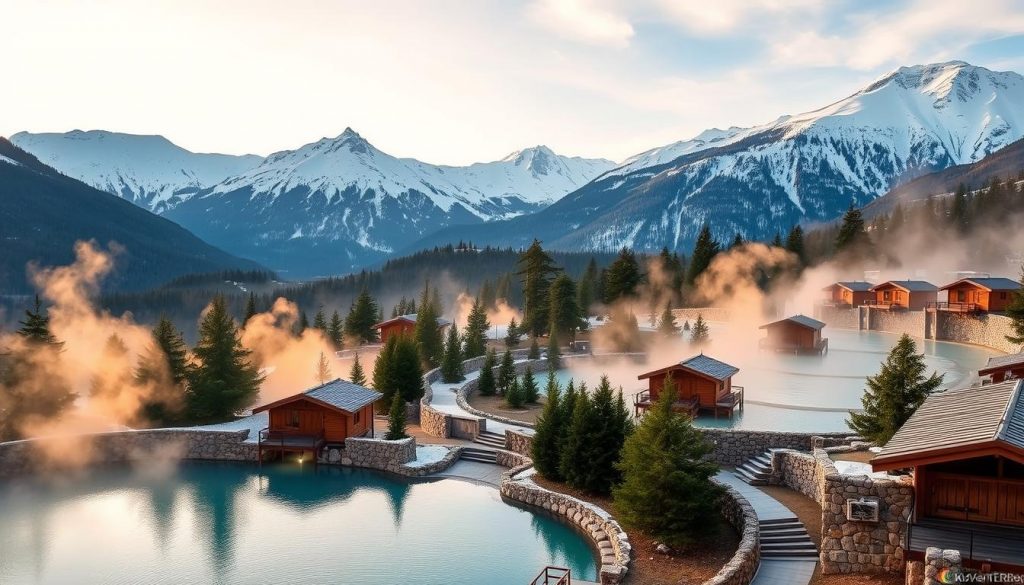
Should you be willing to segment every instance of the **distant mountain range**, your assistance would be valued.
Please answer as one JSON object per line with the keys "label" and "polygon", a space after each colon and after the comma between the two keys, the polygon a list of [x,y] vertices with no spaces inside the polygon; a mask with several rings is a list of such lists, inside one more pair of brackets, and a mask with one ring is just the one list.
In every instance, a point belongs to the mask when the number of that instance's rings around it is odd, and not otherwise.
{"label": "distant mountain range", "polygon": [[108,290],[139,290],[151,287],[183,274],[232,268],[253,269],[260,268],[256,263],[233,256],[207,244],[179,225],[151,213],[118,197],[61,174],[5,139],[0,138],[0,282],[0,294],[26,294],[32,290],[26,276],[26,266],[31,260],[43,266],[66,265],[74,260],[73,246],[77,240],[94,240],[103,247],[114,241],[125,249],[115,260],[117,269],[105,283]]}

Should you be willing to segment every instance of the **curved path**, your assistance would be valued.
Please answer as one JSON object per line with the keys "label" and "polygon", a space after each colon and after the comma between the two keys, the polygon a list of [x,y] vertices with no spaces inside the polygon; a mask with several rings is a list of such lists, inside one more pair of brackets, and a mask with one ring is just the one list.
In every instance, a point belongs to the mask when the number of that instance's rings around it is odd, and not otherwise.
{"label": "curved path", "polygon": [[[805,585],[809,583],[817,565],[817,560],[787,560],[763,559],[750,585]],[[738,491],[751,504],[760,521],[796,520],[796,514],[763,491],[742,481],[729,470],[720,470],[715,479]]]}
{"label": "curved path", "polygon": [[[438,381],[431,384],[432,397],[429,404],[437,410],[449,414],[461,417],[477,419],[482,418],[478,415],[468,412],[457,404],[456,395],[458,389],[479,376],[480,369],[467,373],[463,381],[455,383],[446,383]],[[487,431],[504,435],[505,430],[530,431],[525,427],[500,422],[489,417],[485,417],[487,421],[486,426]],[[520,360],[515,363],[520,363],[529,360]]]}

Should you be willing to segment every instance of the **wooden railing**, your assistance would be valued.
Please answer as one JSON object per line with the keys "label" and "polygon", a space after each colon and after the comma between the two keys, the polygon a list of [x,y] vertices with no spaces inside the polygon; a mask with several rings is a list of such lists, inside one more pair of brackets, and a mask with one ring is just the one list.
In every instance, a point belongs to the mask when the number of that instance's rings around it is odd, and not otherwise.
{"label": "wooden railing", "polygon": [[567,568],[551,566],[546,566],[529,585],[571,585],[571,570]]}
{"label": "wooden railing", "polygon": [[953,312],[967,313],[971,313],[980,311],[980,306],[974,303],[954,302],[929,302],[927,308],[931,310],[937,310]]}

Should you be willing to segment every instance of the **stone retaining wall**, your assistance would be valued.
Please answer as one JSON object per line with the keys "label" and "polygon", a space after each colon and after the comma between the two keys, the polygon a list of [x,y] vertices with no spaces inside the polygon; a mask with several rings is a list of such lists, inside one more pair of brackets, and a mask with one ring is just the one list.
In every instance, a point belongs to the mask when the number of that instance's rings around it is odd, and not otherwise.
{"label": "stone retaining wall", "polygon": [[927,334],[926,323],[926,311],[886,310],[861,307],[860,311],[867,311],[867,317],[868,329],[896,334],[907,334],[914,337],[921,338],[931,337]]}
{"label": "stone retaining wall", "polygon": [[948,312],[937,312],[936,335],[938,339],[985,346],[1008,353],[1016,353],[1021,351],[1021,345],[1011,343],[1006,339],[1006,335],[1014,335],[1012,321],[1008,316],[996,314],[964,315]]}
{"label": "stone retaining wall", "polygon": [[804,451],[809,451],[812,446],[812,440],[816,437],[823,437],[831,439],[841,439],[850,433],[807,433],[705,428],[702,430],[707,438],[714,443],[713,459],[721,465],[728,466],[737,466],[770,449],[781,448]]}
{"label": "stone retaining wall", "polygon": [[[954,577],[962,572],[962,556],[960,551],[956,550],[942,549],[935,547],[928,547],[925,552],[924,570],[923,581],[924,585],[939,585],[943,583],[954,582],[949,579],[950,576]],[[950,575],[945,580],[940,579],[940,573],[944,570],[948,570]]]}
{"label": "stone retaining wall", "polygon": [[826,306],[818,306],[815,310],[815,317],[826,324],[831,327],[849,329],[860,329],[860,314],[858,308],[841,308]]}
{"label": "stone retaining wall", "polygon": [[757,571],[760,562],[759,545],[759,525],[758,518],[752,506],[738,491],[727,485],[720,484],[726,489],[719,502],[722,514],[740,535],[740,542],[737,550],[726,565],[720,570],[716,576],[704,582],[703,585],[748,585]]}
{"label": "stone retaining wall", "polygon": [[330,462],[335,463],[339,462],[343,465],[371,468],[398,473],[401,466],[416,459],[416,440],[412,437],[396,440],[387,440],[374,438],[350,437],[345,440],[345,449],[340,451],[340,460]]}
{"label": "stone retaining wall", "polygon": [[164,459],[194,459],[257,461],[258,446],[254,443],[245,443],[250,431],[210,431],[183,429],[150,429],[144,430],[91,434],[68,437],[32,439],[0,443],[0,477],[20,475],[56,468],[77,467],[85,464]]}
{"label": "stone retaining wall", "polygon": [[531,456],[532,451],[533,435],[526,432],[511,430],[507,430],[505,436],[505,448],[510,451],[527,457]]}
{"label": "stone retaining wall", "polygon": [[788,487],[812,499],[821,506],[824,499],[825,476],[831,473],[837,473],[832,461],[824,451],[816,449],[813,454],[804,453],[793,451],[777,451],[772,454],[772,474],[771,483]]}

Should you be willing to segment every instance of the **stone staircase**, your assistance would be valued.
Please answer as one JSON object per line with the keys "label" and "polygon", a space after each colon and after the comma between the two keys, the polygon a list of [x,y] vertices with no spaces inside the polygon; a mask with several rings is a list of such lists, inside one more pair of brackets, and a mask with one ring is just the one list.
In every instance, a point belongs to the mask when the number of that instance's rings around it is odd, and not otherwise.
{"label": "stone staircase", "polygon": [[754,486],[767,485],[771,476],[772,470],[772,452],[768,451],[749,460],[735,469],[734,474],[746,483]]}
{"label": "stone staircase", "polygon": [[487,447],[497,449],[505,449],[505,439],[504,435],[487,431],[482,431],[472,442],[477,443]]}
{"label": "stone staircase", "polygon": [[817,559],[818,553],[816,546],[810,538],[804,526],[796,517],[791,518],[759,521],[760,554],[763,559],[778,560],[802,560]]}
{"label": "stone staircase", "polygon": [[489,449],[485,449],[470,447],[464,447],[460,454],[460,460],[491,464],[497,465],[497,455],[495,451]]}

